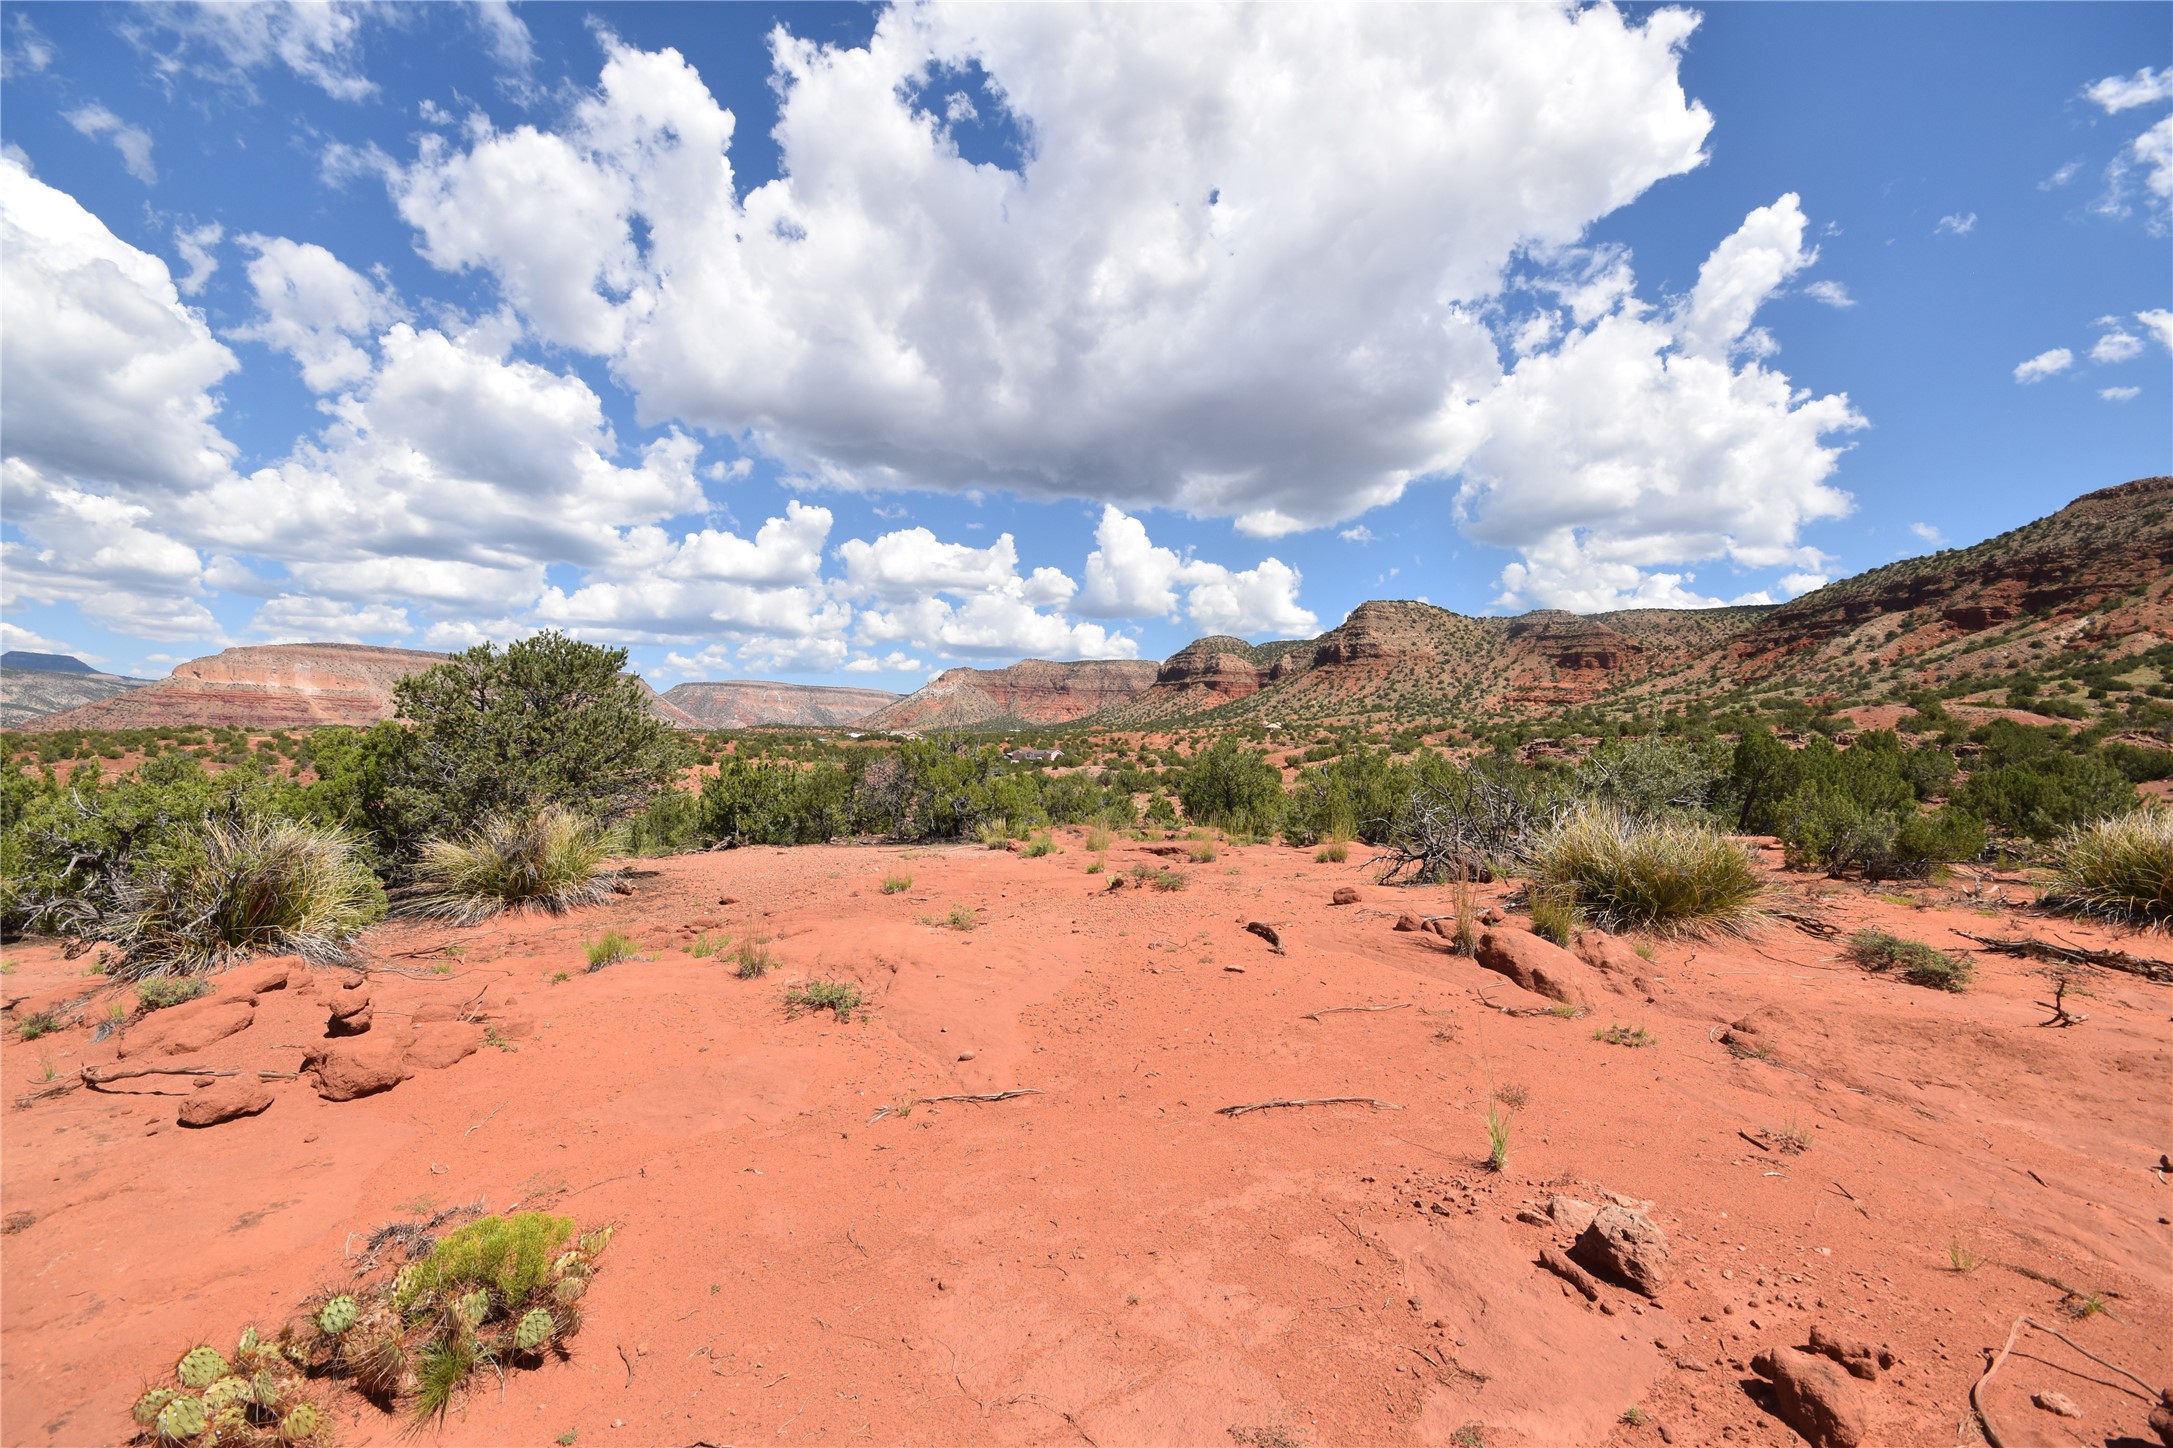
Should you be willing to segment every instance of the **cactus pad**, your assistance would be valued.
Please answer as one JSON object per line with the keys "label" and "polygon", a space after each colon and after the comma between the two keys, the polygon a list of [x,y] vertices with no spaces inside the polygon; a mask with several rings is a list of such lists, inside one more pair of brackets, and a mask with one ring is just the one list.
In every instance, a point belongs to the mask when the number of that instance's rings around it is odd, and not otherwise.
{"label": "cactus pad", "polygon": [[489,1294],[481,1289],[467,1293],[459,1298],[454,1305],[455,1317],[471,1329],[479,1325],[489,1316],[491,1305]]}
{"label": "cactus pad", "polygon": [[262,1345],[259,1335],[254,1327],[244,1328],[237,1346],[237,1357],[246,1357],[259,1351]]}
{"label": "cactus pad", "polygon": [[567,1276],[558,1282],[553,1291],[553,1299],[562,1305],[568,1305],[578,1300],[587,1287],[587,1278],[580,1276]]}
{"label": "cactus pad", "polygon": [[279,1423],[279,1435],[289,1443],[303,1443],[315,1438],[324,1427],[324,1417],[320,1410],[312,1404],[302,1403],[290,1410]]}
{"label": "cactus pad", "polygon": [[553,1265],[553,1272],[560,1275],[574,1273],[584,1273],[588,1271],[587,1259],[579,1250],[566,1252],[557,1258]]}
{"label": "cactus pad", "polygon": [[155,1425],[162,1410],[179,1395],[174,1389],[155,1387],[144,1393],[137,1401],[133,1410],[133,1416],[138,1425],[147,1428]]}
{"label": "cactus pad", "polygon": [[203,1399],[207,1411],[216,1414],[230,1407],[248,1402],[253,1395],[249,1383],[241,1377],[229,1375],[215,1380],[203,1390]]}
{"label": "cactus pad", "polygon": [[337,1336],[347,1331],[353,1327],[359,1315],[358,1305],[354,1297],[342,1294],[329,1300],[317,1315],[316,1321],[320,1329],[328,1335]]}
{"label": "cactus pad", "polygon": [[156,1419],[156,1431],[161,1440],[172,1443],[186,1442],[201,1435],[208,1426],[208,1416],[201,1401],[193,1397],[176,1396],[162,1408]]}
{"label": "cactus pad", "polygon": [[184,1387],[194,1390],[202,1390],[218,1379],[228,1374],[229,1366],[225,1358],[210,1346],[198,1346],[186,1353],[177,1365],[177,1376]]}
{"label": "cactus pad", "polygon": [[216,1441],[221,1444],[246,1442],[252,1437],[246,1409],[240,1406],[229,1406],[211,1415],[208,1426]]}
{"label": "cactus pad", "polygon": [[600,1254],[609,1244],[614,1234],[614,1228],[607,1226],[583,1235],[579,1243],[581,1250],[592,1256]]}
{"label": "cactus pad", "polygon": [[521,1318],[516,1330],[515,1341],[517,1348],[523,1352],[534,1352],[540,1350],[553,1337],[554,1323],[551,1314],[545,1309],[538,1308],[530,1311]]}

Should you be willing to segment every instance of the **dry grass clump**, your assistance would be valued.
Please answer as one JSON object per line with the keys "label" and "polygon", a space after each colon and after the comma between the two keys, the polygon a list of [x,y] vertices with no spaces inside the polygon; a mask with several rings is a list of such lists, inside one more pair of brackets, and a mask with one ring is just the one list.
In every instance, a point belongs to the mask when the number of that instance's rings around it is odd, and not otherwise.
{"label": "dry grass clump", "polygon": [[1873,973],[1896,969],[1903,979],[1913,984],[1958,993],[1968,988],[1974,969],[1967,957],[1942,952],[1922,942],[1912,941],[1881,930],[1869,929],[1852,933],[1848,946],[1848,955]]}
{"label": "dry grass clump", "polygon": [[464,835],[434,839],[425,843],[417,868],[418,882],[406,909],[412,913],[462,924],[475,924],[507,910],[531,908],[554,914],[604,901],[609,885],[598,873],[608,849],[602,834],[593,824],[555,805],[526,816],[494,816]]}
{"label": "dry grass clump", "polygon": [[2073,829],[2053,846],[2053,880],[2049,898],[2077,910],[2162,925],[2173,919],[2173,809],[2148,808]]}
{"label": "dry grass clump", "polygon": [[589,943],[584,947],[589,971],[598,971],[636,956],[639,950],[638,944],[620,930],[610,929],[597,940]]}
{"label": "dry grass clump", "polygon": [[1739,933],[1760,918],[1757,902],[1764,889],[1750,852],[1710,827],[1682,822],[1643,822],[1610,807],[1592,806],[1570,816],[1541,839],[1532,856],[1535,895],[1568,896],[1585,917],[1611,931],[1642,929],[1665,935]]}
{"label": "dry grass clump", "polygon": [[383,914],[384,894],[343,830],[297,821],[258,818],[236,822],[209,821],[203,829],[200,852],[186,860],[119,886],[109,938],[122,948],[123,960],[112,974],[124,979],[206,973],[232,958],[258,952],[299,955],[316,963],[343,960],[355,935]]}

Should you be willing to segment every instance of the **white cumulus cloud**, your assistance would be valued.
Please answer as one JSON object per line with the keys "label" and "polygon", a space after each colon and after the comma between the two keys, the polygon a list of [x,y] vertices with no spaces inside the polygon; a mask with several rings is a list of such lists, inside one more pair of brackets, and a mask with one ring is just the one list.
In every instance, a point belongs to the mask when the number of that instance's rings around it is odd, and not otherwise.
{"label": "white cumulus cloud", "polygon": [[2173,100],[2173,65],[2161,70],[2145,66],[2130,76],[2112,76],[2101,79],[2086,87],[2084,95],[2110,115],[2134,108]]}
{"label": "white cumulus cloud", "polygon": [[2143,341],[2132,334],[2117,329],[2101,336],[2091,349],[2090,358],[2095,362],[2103,364],[2125,362],[2140,354],[2143,349]]}
{"label": "white cumulus cloud", "polygon": [[276,237],[244,235],[238,241],[255,254],[246,267],[257,306],[257,317],[231,335],[257,341],[290,354],[300,365],[304,384],[317,393],[331,392],[363,380],[371,371],[372,359],[356,339],[371,340],[377,329],[403,313],[399,303],[367,278],[348,267],[322,246]]}
{"label": "white cumulus cloud", "polygon": [[2061,347],[2047,350],[2020,363],[2013,369],[2014,380],[2021,384],[2031,384],[2070,368],[2074,360],[2072,352],[2068,348]]}
{"label": "white cumulus cloud", "polygon": [[2099,394],[2101,399],[2114,402],[2125,402],[2133,400],[2140,393],[2140,389],[2134,386],[2116,386],[2101,389]]}
{"label": "white cumulus cloud", "polygon": [[124,121],[103,104],[92,103],[65,114],[65,118],[75,130],[86,137],[107,139],[120,154],[124,167],[131,176],[148,185],[157,182],[157,172],[152,158],[153,138],[145,128]]}

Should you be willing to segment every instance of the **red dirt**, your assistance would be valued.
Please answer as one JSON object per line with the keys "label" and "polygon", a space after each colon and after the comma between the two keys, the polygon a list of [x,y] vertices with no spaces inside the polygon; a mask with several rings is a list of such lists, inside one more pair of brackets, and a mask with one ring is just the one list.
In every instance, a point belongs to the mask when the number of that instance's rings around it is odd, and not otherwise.
{"label": "red dirt", "polygon": [[[1639,974],[1618,951],[1590,1016],[1508,1015],[1483,1005],[1545,1006],[1394,918],[1449,910],[1448,891],[1362,888],[1359,905],[1332,909],[1330,891],[1365,875],[1276,847],[1228,848],[1180,894],[1106,887],[1146,852],[1120,843],[1100,876],[1072,832],[1061,855],[842,847],[714,853],[645,864],[632,896],[568,919],[521,917],[476,930],[381,927],[364,942],[377,1033],[451,1034],[464,1005],[499,1041],[378,1095],[332,1104],[302,1080],[274,1083],[270,1109],[198,1131],[174,1125],[189,1077],[146,1078],[6,1109],[2,1436],[9,1445],[122,1442],[132,1394],[188,1345],[287,1320],[380,1225],[478,1197],[617,1223],[569,1362],[485,1380],[425,1443],[698,1443],[1212,1443],[1280,1427],[1311,1443],[1441,1442],[1479,1422],[1488,1444],[1792,1442],[1744,1368],[1760,1347],[1803,1344],[1813,1323],[1900,1356],[1865,1392],[1874,1443],[1951,1445],[1989,1348],[2026,1312],[2155,1383],[2173,1382],[2173,1190],[2155,1168],[2173,1136],[2168,988],[2106,975],[2073,1030],[2042,1030],[2030,965],[1983,954],[1972,990],[1953,996],[1866,974],[1786,924],[1746,941],[1656,946]],[[1517,1218],[1559,1192],[1593,1201],[1609,1190],[1653,1202],[1681,1275],[1652,1301],[1602,1285],[1604,1312],[1534,1263],[1567,1235]],[[2147,1405],[2051,1339],[2028,1337],[1988,1396],[2010,1443],[2143,1438]],[[1896,897],[1820,885],[1832,917],[1958,948],[1952,927],[2110,943],[2109,932],[2007,910],[1985,919],[1943,889]],[[292,1072],[321,1037],[339,975],[302,971],[194,1062]],[[0,1050],[11,1097],[117,1057],[81,1025]],[[858,981],[874,1007],[867,1020],[784,1017],[784,984],[809,976]],[[752,982],[682,949],[698,931],[770,935],[779,971]],[[84,978],[48,944],[9,949],[21,1012]],[[1506,1172],[1483,1169],[1488,1084],[1524,1087]],[[395,1442],[404,1425],[350,1398],[335,1413],[342,1445]],[[650,957],[585,974],[580,945],[617,925]],[[909,1096],[1011,1089],[1044,1094],[869,1118]],[[1402,1107],[1326,1106],[1218,1116],[1227,1104],[1343,1094]],[[1737,1058],[1716,1036],[1756,1009],[1770,1056]],[[2019,1268],[2101,1295],[2108,1312],[2070,1320],[2058,1289]],[[2074,1427],[2029,1404],[2050,1389],[2083,1407]],[[1593,1039],[1614,1022],[1650,1030],[1647,1050]],[[920,923],[958,904],[979,912],[969,934]],[[1812,1142],[1797,1156],[1744,1139],[1791,1128]],[[1303,1017],[1324,1007],[1395,1003],[1402,1009]],[[222,979],[220,997],[245,993],[255,966]],[[1973,1273],[1950,1268],[1950,1242],[1982,1259]],[[1287,955],[1243,929],[1273,922]],[[890,871],[915,877],[896,897],[876,889]]]}

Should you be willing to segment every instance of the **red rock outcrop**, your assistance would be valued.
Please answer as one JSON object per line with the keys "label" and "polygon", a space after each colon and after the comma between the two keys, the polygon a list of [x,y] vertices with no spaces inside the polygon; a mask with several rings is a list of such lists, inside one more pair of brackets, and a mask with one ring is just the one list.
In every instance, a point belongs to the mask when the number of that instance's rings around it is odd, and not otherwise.
{"label": "red rock outcrop", "polygon": [[753,680],[683,682],[664,693],[663,699],[689,716],[699,728],[734,729],[766,725],[790,725],[823,727],[851,725],[905,697],[879,689],[801,685]]}
{"label": "red rock outcrop", "polygon": [[909,729],[1015,723],[1061,723],[1079,719],[1132,698],[1154,683],[1159,665],[1149,660],[1094,660],[1065,663],[1031,659],[1000,669],[957,668],[946,671],[928,685],[862,720],[862,726],[877,729]]}

